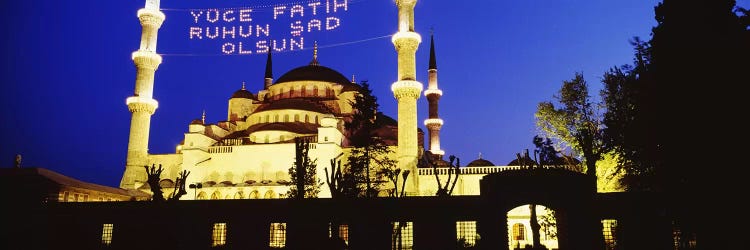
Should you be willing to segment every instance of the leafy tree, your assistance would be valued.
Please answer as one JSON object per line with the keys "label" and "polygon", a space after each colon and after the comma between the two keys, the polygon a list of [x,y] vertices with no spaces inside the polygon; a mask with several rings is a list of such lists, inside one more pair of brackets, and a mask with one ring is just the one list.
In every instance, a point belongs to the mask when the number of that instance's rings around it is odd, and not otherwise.
{"label": "leafy tree", "polygon": [[385,174],[386,170],[395,168],[396,162],[387,156],[393,152],[387,144],[380,138],[376,135],[376,130],[384,125],[381,120],[376,119],[382,114],[377,111],[379,106],[376,97],[372,95],[372,92],[367,81],[362,81],[359,93],[351,103],[354,111],[351,119],[345,123],[345,127],[349,132],[349,140],[352,147],[348,160],[347,167],[342,175],[343,195],[347,197],[376,197],[383,182],[379,181]]}
{"label": "leafy tree", "polygon": [[745,125],[719,113],[741,114],[739,107],[745,107],[745,91],[738,91],[747,81],[746,71],[750,66],[750,20],[746,9],[737,7],[734,0],[665,0],[654,7],[657,24],[648,42],[634,41],[636,52],[634,65],[614,68],[605,74],[603,95],[608,111],[605,117],[607,143],[620,156],[618,160],[625,171],[623,182],[629,190],[643,190],[656,191],[667,195],[668,212],[682,227],[683,233],[689,234],[688,227],[698,231],[702,247],[730,249],[739,241],[726,240],[734,237],[724,234],[733,230],[714,230],[718,228],[732,228],[733,220],[700,219],[706,214],[725,213],[722,206],[710,206],[704,209],[695,209],[695,204],[723,204],[722,195],[729,190],[739,190],[742,181],[733,179],[737,177],[731,168],[716,169],[720,166],[732,166],[736,164],[716,155],[727,155],[724,149],[737,150],[742,147],[724,147],[720,145],[736,145],[736,131],[743,131]]}
{"label": "leafy tree", "polygon": [[160,163],[157,169],[154,163],[150,168],[148,166],[144,166],[147,174],[147,182],[153,194],[151,199],[156,202],[173,201],[179,200],[183,195],[187,194],[185,187],[185,181],[188,176],[190,172],[184,169],[180,174],[180,176],[176,178],[173,192],[169,197],[165,198],[161,189],[160,182],[160,175],[164,171]]}
{"label": "leafy tree", "polygon": [[574,78],[568,81],[564,81],[562,86],[558,94],[553,97],[561,104],[559,109],[551,102],[543,102],[539,103],[535,114],[537,126],[549,137],[555,138],[565,143],[572,148],[575,152],[583,157],[586,168],[586,173],[590,175],[596,175],[596,163],[607,150],[604,143],[601,116],[596,105],[591,102],[586,81],[584,79],[582,74],[576,73]]}
{"label": "leafy tree", "polygon": [[316,160],[312,160],[309,158],[310,138],[302,137],[297,137],[295,140],[295,150],[296,154],[294,166],[290,167],[288,171],[291,180],[289,185],[293,185],[287,193],[287,197],[292,198],[313,198],[318,196],[322,183],[317,177],[316,171],[317,167]]}

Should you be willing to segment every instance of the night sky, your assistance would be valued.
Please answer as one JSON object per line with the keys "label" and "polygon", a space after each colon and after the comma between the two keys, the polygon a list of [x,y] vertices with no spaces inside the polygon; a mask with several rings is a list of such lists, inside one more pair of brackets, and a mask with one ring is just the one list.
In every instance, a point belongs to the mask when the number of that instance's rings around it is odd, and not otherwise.
{"label": "night sky", "polygon": [[[633,53],[628,41],[636,35],[648,41],[651,27],[655,25],[652,11],[658,0],[520,0],[486,1],[441,1],[419,0],[415,10],[416,31],[422,35],[423,41],[417,53],[418,80],[426,85],[430,28],[435,30],[439,86],[444,93],[440,103],[440,116],[445,122],[441,134],[441,144],[446,153],[462,158],[462,166],[481,155],[497,165],[504,165],[525,148],[534,148],[530,140],[537,133],[533,116],[537,103],[551,99],[565,80],[572,78],[575,72],[581,71],[588,81],[593,95],[598,95],[601,75],[610,67],[631,62]],[[134,92],[135,69],[129,55],[139,47],[141,27],[135,14],[145,1],[76,0],[72,1],[3,1],[0,5],[3,34],[3,90],[1,94],[0,166],[11,167],[15,154],[23,154],[23,166],[47,168],[81,180],[118,187],[125,163],[130,117],[124,100]],[[278,79],[286,71],[311,62],[313,41],[319,41],[319,64],[335,69],[346,76],[369,81],[384,113],[396,118],[396,103],[389,86],[396,80],[396,54],[389,36],[397,30],[396,8],[393,0],[350,0],[346,9],[326,14],[322,6],[314,17],[308,8],[304,17],[291,18],[288,9],[274,21],[271,3],[292,7],[294,1],[224,0],[162,0],[162,7],[167,18],[159,33],[158,53],[163,54],[163,63],[156,73],[154,97],[160,104],[151,121],[150,153],[172,153],[183,138],[188,124],[205,110],[210,124],[226,119],[228,97],[245,82],[252,93],[262,89],[265,55],[254,51],[257,40],[277,40],[304,37],[304,48],[274,52],[274,77]],[[244,25],[237,22],[211,23],[204,19],[195,22],[189,9],[253,7],[251,24],[269,24],[269,38],[250,37],[242,43],[252,55],[223,55],[221,48],[225,42],[237,43],[241,39],[190,39],[190,27]],[[314,19],[325,21],[327,17],[338,18],[339,26],[327,31],[303,31],[299,37],[289,33],[291,23],[300,20],[303,25]],[[423,96],[418,100],[420,128],[427,113],[427,100]],[[740,6],[749,6],[748,1],[738,1]]]}

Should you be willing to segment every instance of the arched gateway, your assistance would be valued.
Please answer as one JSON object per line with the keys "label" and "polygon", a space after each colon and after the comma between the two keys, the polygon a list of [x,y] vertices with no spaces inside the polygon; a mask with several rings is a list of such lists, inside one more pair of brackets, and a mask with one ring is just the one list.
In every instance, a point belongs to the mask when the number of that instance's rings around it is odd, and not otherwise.
{"label": "arched gateway", "polygon": [[538,168],[536,169],[522,169],[495,173],[484,176],[480,182],[482,210],[479,220],[478,232],[482,237],[482,246],[494,249],[507,249],[508,243],[507,212],[516,207],[528,204],[538,204],[553,209],[556,213],[559,249],[603,249],[598,216],[594,208],[594,204],[596,193],[596,185],[595,178],[581,173],[561,168]]}

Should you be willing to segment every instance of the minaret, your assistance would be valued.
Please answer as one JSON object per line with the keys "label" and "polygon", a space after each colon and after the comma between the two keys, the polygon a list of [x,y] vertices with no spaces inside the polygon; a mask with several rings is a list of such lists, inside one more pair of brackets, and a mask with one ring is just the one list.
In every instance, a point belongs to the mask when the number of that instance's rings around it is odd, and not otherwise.
{"label": "minaret", "polygon": [[408,195],[418,195],[418,179],[416,165],[418,157],[417,118],[417,100],[420,96],[423,89],[422,83],[416,81],[415,53],[421,41],[421,37],[418,33],[414,32],[414,8],[417,0],[396,0],[396,4],[398,8],[398,32],[393,35],[392,40],[398,55],[398,81],[392,84],[391,89],[398,104],[398,147],[397,151],[398,161],[398,167],[403,170],[410,170],[412,174],[405,188]]}
{"label": "minaret", "polygon": [[160,0],[146,0],[145,7],[136,12],[142,27],[142,35],[139,49],[131,54],[136,67],[136,76],[134,96],[129,97],[125,100],[129,110],[132,113],[126,167],[119,187],[126,189],[136,189],[135,182],[140,181],[145,182],[145,173],[143,167],[148,164],[148,146],[150,123],[150,118],[158,107],[158,103],[153,97],[154,76],[156,70],[163,60],[156,52],[158,30],[165,19],[164,13],[159,10]]}
{"label": "minaret", "polygon": [[265,72],[264,87],[265,90],[268,90],[270,86],[271,86],[273,81],[272,64],[272,60],[271,49],[269,49],[267,55],[267,60],[265,68]]}
{"label": "minaret", "polygon": [[436,59],[435,56],[434,39],[431,34],[430,56],[428,74],[428,88],[424,92],[425,95],[429,103],[429,117],[423,122],[428,129],[430,147],[429,151],[438,158],[441,158],[446,153],[441,149],[439,136],[440,130],[443,124],[443,120],[438,117],[438,104],[439,100],[442,95],[442,91],[438,89]]}

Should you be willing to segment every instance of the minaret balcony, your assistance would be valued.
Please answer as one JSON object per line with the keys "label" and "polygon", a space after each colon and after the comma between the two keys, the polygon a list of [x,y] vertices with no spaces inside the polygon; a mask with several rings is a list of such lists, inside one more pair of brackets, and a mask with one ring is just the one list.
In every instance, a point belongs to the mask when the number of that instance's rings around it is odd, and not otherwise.
{"label": "minaret balcony", "polygon": [[420,94],[423,90],[423,86],[420,82],[412,80],[400,80],[392,84],[391,89],[394,94],[394,96],[398,99],[405,96],[410,96],[415,99],[419,98]]}
{"label": "minaret balcony", "polygon": [[412,44],[414,45],[414,49],[415,51],[418,44],[420,44],[422,40],[420,35],[418,33],[409,31],[399,31],[392,36],[392,43],[395,44],[403,43],[400,41],[407,41],[407,43]]}
{"label": "minaret balcony", "polygon": [[129,108],[131,112],[141,111],[145,111],[153,114],[158,107],[158,103],[155,99],[137,96],[133,96],[126,99],[126,104]]}
{"label": "minaret balcony", "polygon": [[443,94],[442,90],[438,89],[428,89],[424,91],[424,95],[426,96],[431,95],[435,95],[442,96]]}
{"label": "minaret balcony", "polygon": [[158,54],[152,51],[144,50],[139,50],[132,53],[131,57],[137,67],[142,67],[152,69],[156,69],[162,62],[162,57]]}
{"label": "minaret balcony", "polygon": [[430,149],[432,150],[428,150],[434,155],[438,155],[442,156],[445,155],[445,151],[443,150],[438,150],[440,149],[434,150]]}
{"label": "minaret balcony", "polygon": [[165,14],[159,10],[158,9],[146,8],[142,8],[137,11],[137,16],[142,23],[142,25],[146,24],[149,25],[160,26],[165,19]]}
{"label": "minaret balcony", "polygon": [[443,120],[439,118],[429,118],[424,121],[424,125],[429,127],[432,126],[438,126],[438,128],[444,124]]}

